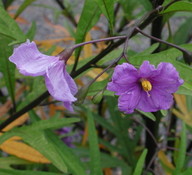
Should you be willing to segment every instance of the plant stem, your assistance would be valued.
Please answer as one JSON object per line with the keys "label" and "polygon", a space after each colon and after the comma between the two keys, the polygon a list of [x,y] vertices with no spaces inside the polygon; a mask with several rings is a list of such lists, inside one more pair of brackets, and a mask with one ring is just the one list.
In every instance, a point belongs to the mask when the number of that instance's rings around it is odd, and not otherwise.
{"label": "plant stem", "polygon": [[127,37],[123,35],[124,36],[118,36],[106,38],[99,39],[85,42],[74,45],[72,48],[75,49],[79,47],[83,46],[87,44],[90,44],[100,42],[113,40],[120,39],[124,39]]}
{"label": "plant stem", "polygon": [[188,53],[189,52],[185,49],[179,46],[172,43],[170,43],[168,42],[155,37],[147,34],[145,33],[137,27],[134,29],[136,30],[143,35],[152,39],[153,40],[157,41],[157,42],[165,44],[175,48],[179,50],[184,53]]}

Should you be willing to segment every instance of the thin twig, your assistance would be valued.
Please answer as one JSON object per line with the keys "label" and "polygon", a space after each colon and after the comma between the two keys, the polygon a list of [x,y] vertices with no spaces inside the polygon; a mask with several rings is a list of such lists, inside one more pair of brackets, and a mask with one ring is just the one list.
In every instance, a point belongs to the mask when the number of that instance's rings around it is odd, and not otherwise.
{"label": "thin twig", "polygon": [[87,44],[90,44],[100,42],[113,40],[120,39],[124,39],[128,36],[123,35],[121,36],[117,36],[105,38],[94,40],[81,43],[75,45],[71,48],[75,49],[79,47],[83,46]]}
{"label": "thin twig", "polygon": [[189,52],[187,50],[179,46],[172,43],[170,43],[168,42],[155,37],[145,33],[137,27],[134,29],[143,35],[156,41],[160,43],[162,43],[168,45],[177,49],[181,51],[182,52]]}
{"label": "thin twig", "polygon": [[156,139],[150,130],[141,122],[135,118],[130,118],[142,126],[149,134],[153,140],[157,147],[159,147],[158,144],[158,143]]}

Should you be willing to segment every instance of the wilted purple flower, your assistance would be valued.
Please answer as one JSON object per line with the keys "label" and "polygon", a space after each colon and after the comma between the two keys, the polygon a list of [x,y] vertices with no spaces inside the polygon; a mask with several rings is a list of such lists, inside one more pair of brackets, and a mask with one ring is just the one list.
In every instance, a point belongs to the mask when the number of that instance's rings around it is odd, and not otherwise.
{"label": "wilted purple flower", "polygon": [[144,61],[140,68],[136,69],[133,65],[126,63],[116,66],[112,78],[112,82],[108,83],[107,89],[117,93],[114,94],[119,95],[118,104],[119,111],[123,111],[128,114],[134,112],[134,108],[135,109],[141,110],[145,112],[154,112],[162,109],[164,110],[169,109],[173,102],[173,98],[172,93],[177,91],[179,86],[183,84],[184,81],[180,78],[178,73],[175,68],[172,64],[163,62],[159,64],[157,68],[149,63],[149,61]]}
{"label": "wilted purple flower", "polygon": [[19,46],[19,47],[14,49],[12,56],[10,56],[9,60],[15,64],[19,70],[20,73],[26,76],[44,76],[45,80],[46,86],[50,94],[57,100],[64,102],[64,106],[69,110],[73,110],[71,106],[72,102],[76,101],[76,98],[74,96],[77,92],[77,87],[74,81],[68,73],[67,73],[64,60],[60,60],[60,56],[51,56],[45,55],[39,52],[35,43],[28,40],[24,43]]}

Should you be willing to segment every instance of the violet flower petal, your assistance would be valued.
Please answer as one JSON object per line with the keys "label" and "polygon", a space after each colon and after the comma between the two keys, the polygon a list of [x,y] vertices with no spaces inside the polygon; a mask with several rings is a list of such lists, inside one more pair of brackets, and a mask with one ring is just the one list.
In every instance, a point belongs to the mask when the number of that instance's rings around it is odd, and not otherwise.
{"label": "violet flower petal", "polygon": [[165,110],[169,109],[173,103],[173,98],[172,94],[168,93],[167,94],[164,90],[158,89],[152,89],[154,90],[150,91],[150,96],[144,91],[142,91],[141,97],[139,103],[137,107],[137,109],[141,110],[145,112],[154,112],[162,109]]}
{"label": "violet flower petal", "polygon": [[[47,72],[45,76],[45,80],[47,88],[49,92],[56,100],[63,101],[65,106],[65,104],[67,104],[66,107],[67,109],[72,110],[72,107],[69,106],[73,103],[72,102],[76,101],[76,98],[73,96],[75,91],[76,92],[77,92],[77,88],[75,84],[72,79],[69,79],[69,76],[66,71],[64,62],[63,61],[59,61],[47,69]],[[72,89],[69,88],[73,87],[72,88]],[[66,77],[67,75],[67,79]]]}
{"label": "violet flower petal", "polygon": [[130,64],[126,63],[124,63],[121,65],[116,66],[112,79],[112,82],[109,82],[107,86],[107,88],[108,90],[116,92],[115,94],[117,95],[121,95],[123,93],[127,91],[127,89],[131,90],[135,85],[135,81],[136,83],[138,80],[138,73],[136,68]]}
{"label": "violet flower petal", "polygon": [[156,69],[154,65],[151,65],[149,61],[144,61],[140,67],[139,70],[139,75],[141,78],[145,78],[152,77],[158,74],[159,71]]}
{"label": "violet flower petal", "polygon": [[47,68],[52,64],[53,64],[58,61],[59,58],[58,58],[54,56],[48,56],[43,54],[39,52],[35,43],[28,40],[26,42],[22,44],[17,48],[15,48],[13,53],[12,56],[9,57],[9,60],[15,64],[19,70],[20,73],[26,76],[35,76],[44,75],[46,71]]}
{"label": "violet flower petal", "polygon": [[163,62],[158,65],[157,69],[159,72],[160,73],[152,78],[151,79],[152,82],[154,87],[159,88],[157,89],[162,89],[168,93],[173,93],[177,91],[179,86],[183,84],[185,82],[182,79],[181,80],[177,71],[173,65],[172,64]]}
{"label": "violet flower petal", "polygon": [[135,86],[134,90],[131,91],[124,94],[119,97],[118,102],[118,107],[120,111],[124,111],[127,114],[134,112],[134,110],[137,106],[139,102],[141,96],[141,92],[142,92],[140,87],[136,86]]}
{"label": "violet flower petal", "polygon": [[65,71],[64,75],[69,87],[72,94],[73,95],[75,95],[76,94],[78,90],[76,84],[72,78],[68,73],[69,72]]}

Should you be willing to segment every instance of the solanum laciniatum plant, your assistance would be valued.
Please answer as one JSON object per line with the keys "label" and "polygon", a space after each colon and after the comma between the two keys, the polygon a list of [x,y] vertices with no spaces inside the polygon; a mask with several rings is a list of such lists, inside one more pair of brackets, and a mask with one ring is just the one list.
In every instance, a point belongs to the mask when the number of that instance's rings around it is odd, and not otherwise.
{"label": "solanum laciniatum plant", "polygon": [[188,0],[142,0],[138,1],[128,0],[76,0],[72,1],[62,0],[48,1],[36,0],[11,0],[7,1],[0,1],[0,105],[0,147],[1,151],[0,164],[0,174],[5,175],[39,174],[54,175],[60,174],[75,175],[161,175],[192,175],[191,165],[192,159],[191,147],[192,118],[191,114],[192,106],[192,47],[191,43],[192,25],[192,2]]}

